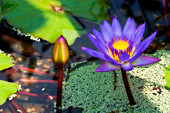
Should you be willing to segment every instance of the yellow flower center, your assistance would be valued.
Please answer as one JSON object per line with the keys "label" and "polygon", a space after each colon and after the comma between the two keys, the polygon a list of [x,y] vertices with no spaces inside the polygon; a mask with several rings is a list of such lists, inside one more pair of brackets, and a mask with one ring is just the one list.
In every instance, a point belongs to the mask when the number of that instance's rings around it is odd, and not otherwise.
{"label": "yellow flower center", "polygon": [[112,48],[113,46],[115,50],[116,49],[118,52],[118,53],[114,50],[112,52],[110,47],[108,47],[109,56],[120,63],[121,63],[120,59],[119,58],[121,55],[120,50],[124,51],[122,52],[126,51],[127,55],[128,53],[130,57],[131,58],[133,54],[132,51],[127,50],[127,49],[129,46],[129,45],[128,41],[124,40],[115,40],[112,45]]}
{"label": "yellow flower center", "polygon": [[126,49],[129,47],[128,41],[122,40],[118,40],[114,42],[113,42],[112,46],[119,51],[120,50],[124,51]]}

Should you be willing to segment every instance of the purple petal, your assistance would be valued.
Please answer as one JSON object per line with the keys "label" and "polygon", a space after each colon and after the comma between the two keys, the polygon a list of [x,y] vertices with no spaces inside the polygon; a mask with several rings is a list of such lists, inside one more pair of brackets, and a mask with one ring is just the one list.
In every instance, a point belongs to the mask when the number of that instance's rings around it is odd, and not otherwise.
{"label": "purple petal", "polygon": [[158,31],[155,32],[143,41],[142,41],[136,49],[134,53],[135,54],[139,52],[139,51],[143,51],[142,52],[148,47],[155,37],[157,32]]}
{"label": "purple petal", "polygon": [[103,25],[110,35],[113,37],[113,31],[111,25],[105,20],[103,20]]}
{"label": "purple petal", "polygon": [[104,41],[107,43],[109,43],[112,37],[111,33],[110,35],[109,33],[102,24],[101,26],[100,24],[100,27]]}
{"label": "purple petal", "polygon": [[121,26],[119,22],[116,17],[113,17],[112,24],[113,33],[115,36],[116,37],[121,37],[122,35],[122,31]]}
{"label": "purple petal", "polygon": [[133,67],[131,63],[127,62],[128,63],[125,63],[122,65],[121,66],[123,70],[128,71],[133,70]]}
{"label": "purple petal", "polygon": [[127,21],[123,30],[123,34],[131,41],[133,41],[134,40],[135,30],[136,29],[134,19],[132,19],[129,17]]}
{"label": "purple petal", "polygon": [[105,44],[103,43],[102,42],[102,41],[98,39],[98,38],[91,34],[87,34],[92,43],[93,43],[98,50],[102,51],[107,50],[107,48]]}
{"label": "purple petal", "polygon": [[100,32],[93,28],[92,30],[95,37],[100,40],[100,42],[104,44],[104,42],[105,44],[104,39]]}
{"label": "purple petal", "polygon": [[140,41],[142,40],[143,34],[145,30],[145,23],[141,25],[136,29],[135,37],[133,42],[133,46],[137,47],[135,46],[139,45]]}
{"label": "purple petal", "polygon": [[109,62],[105,62],[101,64],[96,70],[96,72],[102,72],[113,71],[119,69],[120,69],[121,66],[117,66],[113,65]]}
{"label": "purple petal", "polygon": [[102,52],[107,51],[107,47],[105,42],[104,41],[102,36],[100,32],[93,28],[93,30],[92,28],[95,38],[96,36],[97,42],[98,44],[101,49]]}
{"label": "purple petal", "polygon": [[102,40],[103,40],[103,38],[100,32],[93,28],[92,30],[94,35],[98,38]]}
{"label": "purple petal", "polygon": [[159,61],[162,59],[159,59],[155,58],[142,55],[139,57],[139,58],[132,62],[131,62],[133,66],[141,66],[151,64]]}
{"label": "purple petal", "polygon": [[130,25],[132,19],[131,18],[130,16],[127,20],[125,25],[123,31],[127,30],[129,25]]}
{"label": "purple petal", "polygon": [[134,56],[128,61],[131,62],[137,59],[141,54],[150,44],[152,42],[156,35],[157,31],[155,32],[143,41],[141,42],[134,52]]}
{"label": "purple petal", "polygon": [[95,50],[84,47],[82,47],[82,51],[83,50],[87,53],[94,57],[107,61],[107,60],[103,54],[103,53],[100,52]]}
{"label": "purple petal", "polygon": [[[141,27],[143,24],[139,24],[141,25],[138,25],[135,31],[136,34],[137,32]],[[144,22],[144,24],[145,24],[145,23]]]}
{"label": "purple petal", "polygon": [[97,40],[95,36],[91,34],[87,34],[92,43],[94,44],[96,48],[100,50],[100,49],[98,45]]}
{"label": "purple petal", "polygon": [[107,60],[108,61],[112,63],[110,64],[117,65],[122,65],[116,61],[107,54],[105,52],[104,55]]}
{"label": "purple petal", "polygon": [[129,59],[129,55],[125,52],[123,52],[119,58],[121,62],[124,62],[128,60]]}
{"label": "purple petal", "polygon": [[99,40],[97,39],[98,44],[101,52],[104,53],[108,51],[107,45]]}
{"label": "purple petal", "polygon": [[156,30],[153,34],[148,37],[143,41],[141,43],[142,47],[144,44],[144,47],[142,48],[142,52],[146,50],[150,44],[154,39],[157,33],[157,32]]}
{"label": "purple petal", "polygon": [[140,56],[141,56],[142,52],[143,51],[139,51],[138,53],[131,58],[128,62],[131,62],[135,60]]}

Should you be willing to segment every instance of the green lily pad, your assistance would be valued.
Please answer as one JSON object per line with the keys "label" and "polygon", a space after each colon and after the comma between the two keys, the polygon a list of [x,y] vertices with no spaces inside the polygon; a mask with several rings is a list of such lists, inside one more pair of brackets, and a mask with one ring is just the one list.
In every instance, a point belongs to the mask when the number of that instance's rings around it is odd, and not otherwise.
{"label": "green lily pad", "polygon": [[97,17],[97,22],[100,23],[102,22],[100,21],[104,20],[102,19],[109,20],[110,16],[109,18],[108,10],[110,7],[110,6],[106,1],[102,0],[97,0],[93,7],[91,11],[92,14],[95,15],[96,19]]}
{"label": "green lily pad", "polygon": [[54,43],[59,36],[62,35],[67,39],[69,45],[73,44],[75,39],[86,32],[80,24],[75,18],[76,17],[88,19],[94,21],[98,22],[96,15],[93,14],[100,12],[97,9],[91,13],[90,9],[93,9],[93,7],[97,0],[3,0],[3,13],[0,15],[3,16],[7,19],[8,23],[12,25],[17,28],[21,29],[22,32],[31,34],[35,37],[38,37],[48,41],[52,43]]}
{"label": "green lily pad", "polygon": [[14,65],[12,62],[12,58],[9,56],[8,56],[0,50],[0,71],[10,67]]}
{"label": "green lily pad", "polygon": [[7,98],[11,95],[16,93],[17,91],[17,86],[18,88],[17,83],[12,83],[1,80],[0,81],[0,91],[1,89],[0,94],[0,105],[4,104]]}
{"label": "green lily pad", "polygon": [[165,86],[169,91],[170,89],[170,65],[169,63],[168,67],[165,68],[165,81],[167,82]]}

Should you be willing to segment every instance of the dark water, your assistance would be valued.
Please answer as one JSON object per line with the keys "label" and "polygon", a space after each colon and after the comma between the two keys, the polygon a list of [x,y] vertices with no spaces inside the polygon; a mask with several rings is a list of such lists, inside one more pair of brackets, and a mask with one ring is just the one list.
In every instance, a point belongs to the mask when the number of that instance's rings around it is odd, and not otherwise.
{"label": "dark water", "polygon": [[[23,111],[21,112],[38,113],[52,113],[56,112],[55,101],[56,100],[57,84],[48,80],[58,81],[56,75],[57,71],[51,59],[51,53],[53,45],[49,43],[42,40],[41,43],[32,41],[27,37],[23,36],[18,36],[16,32],[12,31],[8,28],[12,27],[3,20],[0,25],[0,49],[6,52],[12,54],[16,58],[15,62],[16,64],[15,66],[0,72],[0,79],[6,80],[12,82],[19,82],[22,86],[23,89],[13,101],[7,101],[1,108],[7,113],[18,113],[17,108]],[[112,16],[116,16],[123,27],[126,21],[129,16],[135,19],[136,25],[146,22],[146,27],[144,35],[145,38],[156,30],[159,31],[155,39],[148,49],[144,52],[149,53],[153,53],[157,50],[161,49],[165,49],[170,50],[170,43],[169,36],[170,38],[169,23],[170,18],[169,11],[170,7],[170,2],[163,0],[109,0],[108,2],[111,7],[108,13],[110,16],[110,23]],[[69,68],[71,63],[76,61],[89,60],[87,61],[95,60],[95,58],[91,57],[81,50],[82,46],[96,49],[85,34],[76,40],[74,44],[70,46],[71,57],[65,69]],[[99,25],[88,21],[83,19],[78,19],[84,26],[88,33],[92,33],[92,28],[99,29]],[[81,113],[83,109],[79,108],[70,108],[61,112],[65,113]],[[46,80],[41,83],[41,81],[33,82],[25,82],[24,79]]]}

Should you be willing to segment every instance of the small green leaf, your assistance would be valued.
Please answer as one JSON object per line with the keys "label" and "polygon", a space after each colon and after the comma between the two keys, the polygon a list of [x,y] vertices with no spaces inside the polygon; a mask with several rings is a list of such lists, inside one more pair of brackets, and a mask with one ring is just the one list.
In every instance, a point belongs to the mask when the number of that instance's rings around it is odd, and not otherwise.
{"label": "small green leaf", "polygon": [[16,93],[17,91],[17,84],[16,83],[12,83],[1,80],[0,81],[0,104],[1,106],[4,102],[5,104],[6,99],[11,95]]}
{"label": "small green leaf", "polygon": [[9,56],[8,56],[0,50],[0,71],[10,67],[14,65],[12,62],[12,58]]}
{"label": "small green leaf", "polygon": [[165,81],[167,82],[165,86],[169,91],[170,89],[170,65],[169,63],[168,67],[165,67]]}

